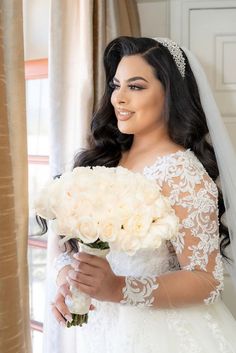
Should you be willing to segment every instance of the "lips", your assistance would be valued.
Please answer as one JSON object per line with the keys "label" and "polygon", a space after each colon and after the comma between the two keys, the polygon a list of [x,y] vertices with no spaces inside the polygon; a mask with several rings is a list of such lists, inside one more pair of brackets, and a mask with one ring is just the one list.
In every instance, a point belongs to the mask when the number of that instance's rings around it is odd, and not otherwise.
{"label": "lips", "polygon": [[124,109],[118,109],[120,110],[116,110],[116,115],[118,120],[124,121],[129,119],[129,118],[135,113]]}

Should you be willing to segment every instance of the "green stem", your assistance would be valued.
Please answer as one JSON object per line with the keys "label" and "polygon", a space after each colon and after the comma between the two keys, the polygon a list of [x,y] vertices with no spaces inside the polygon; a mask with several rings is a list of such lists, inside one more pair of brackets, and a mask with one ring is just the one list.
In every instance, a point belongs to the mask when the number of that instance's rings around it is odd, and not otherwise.
{"label": "green stem", "polygon": [[78,326],[82,327],[83,324],[87,324],[88,320],[88,314],[82,314],[84,315],[77,314],[73,314],[72,312],[72,320],[71,322],[67,321],[66,326],[67,327],[69,328],[73,326]]}

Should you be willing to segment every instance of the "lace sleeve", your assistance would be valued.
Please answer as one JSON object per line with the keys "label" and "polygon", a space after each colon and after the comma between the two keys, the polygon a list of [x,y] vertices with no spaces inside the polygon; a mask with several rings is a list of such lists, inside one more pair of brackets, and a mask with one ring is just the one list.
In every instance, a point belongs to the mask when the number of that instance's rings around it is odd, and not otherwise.
{"label": "lace sleeve", "polygon": [[73,259],[71,254],[67,252],[63,252],[65,253],[61,253],[54,259],[53,266],[53,271],[54,275],[53,275],[55,283],[57,283],[57,279],[60,272],[65,266],[70,265],[73,263]]}
{"label": "lace sleeve", "polygon": [[166,179],[163,185],[163,193],[168,196],[180,220],[180,227],[178,236],[172,243],[176,252],[180,266],[180,270],[167,273],[155,278],[137,278],[127,277],[125,280],[125,286],[123,289],[123,295],[122,304],[129,304],[138,306],[175,307],[198,303],[202,303],[209,304],[218,299],[223,288],[223,269],[222,258],[219,251],[219,233],[218,210],[218,191],[215,184],[200,164],[192,163],[188,161],[188,165],[178,164],[175,167],[171,166],[171,174],[166,173]]}

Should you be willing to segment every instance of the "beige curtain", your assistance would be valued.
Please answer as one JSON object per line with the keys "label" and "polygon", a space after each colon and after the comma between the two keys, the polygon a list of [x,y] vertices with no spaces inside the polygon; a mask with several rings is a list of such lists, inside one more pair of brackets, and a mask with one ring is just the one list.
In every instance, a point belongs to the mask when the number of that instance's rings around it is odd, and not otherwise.
{"label": "beige curtain", "polygon": [[0,353],[31,353],[29,312],[28,285],[27,252],[28,221],[27,170],[26,127],[25,102],[24,73],[23,38],[22,6],[21,0],[0,0],[0,7]]}
{"label": "beige curtain", "polygon": [[51,132],[52,150],[50,162],[53,174],[58,174],[71,166],[74,153],[86,145],[86,138],[92,114],[98,101],[102,94],[104,77],[103,75],[102,56],[106,44],[111,40],[120,35],[127,35],[140,36],[140,28],[136,0],[75,0],[71,1],[57,0],[51,0],[51,24],[49,65],[51,116]]}
{"label": "beige curtain", "polygon": [[[51,0],[51,18],[49,66],[51,123],[51,147],[50,162],[52,175],[59,174],[71,167],[73,161],[74,153],[86,145],[86,139],[93,111],[102,93],[104,77],[102,63],[102,57],[105,46],[111,40],[120,35],[140,36],[140,28],[136,0],[75,0],[71,1],[57,0]],[[47,291],[48,295],[46,309],[44,336],[44,353],[79,353],[79,348],[76,342],[76,333],[74,329],[65,330],[58,325],[51,314],[50,303],[54,298],[55,291],[51,269],[52,259],[59,252],[54,236],[49,236],[48,249],[48,262]]]}

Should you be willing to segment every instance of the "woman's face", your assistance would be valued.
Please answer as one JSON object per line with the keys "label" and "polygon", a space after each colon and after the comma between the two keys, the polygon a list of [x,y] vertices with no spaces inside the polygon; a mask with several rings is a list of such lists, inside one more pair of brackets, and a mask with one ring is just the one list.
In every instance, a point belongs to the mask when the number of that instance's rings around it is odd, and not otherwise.
{"label": "woman's face", "polygon": [[139,55],[124,56],[118,65],[112,85],[114,89],[111,98],[111,102],[114,107],[115,112],[118,122],[118,127],[121,132],[127,134],[144,134],[151,132],[155,129],[165,128],[166,125],[164,120],[163,111],[165,96],[164,90],[162,84],[154,75],[152,67]]}

